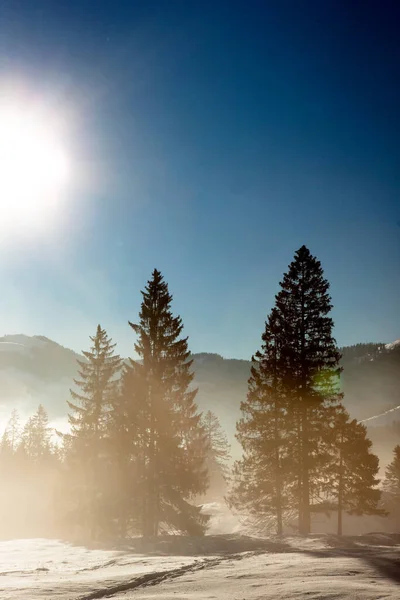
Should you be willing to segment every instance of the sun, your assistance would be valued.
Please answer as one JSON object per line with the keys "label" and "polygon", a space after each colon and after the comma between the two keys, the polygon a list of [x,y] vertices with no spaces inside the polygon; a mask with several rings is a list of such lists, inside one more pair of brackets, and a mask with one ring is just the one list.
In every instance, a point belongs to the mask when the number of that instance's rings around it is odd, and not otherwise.
{"label": "sun", "polygon": [[0,106],[0,223],[10,229],[23,223],[31,226],[45,217],[55,206],[65,188],[68,178],[68,165],[67,158],[57,134],[57,129],[50,119],[43,115],[20,106],[4,106]]}

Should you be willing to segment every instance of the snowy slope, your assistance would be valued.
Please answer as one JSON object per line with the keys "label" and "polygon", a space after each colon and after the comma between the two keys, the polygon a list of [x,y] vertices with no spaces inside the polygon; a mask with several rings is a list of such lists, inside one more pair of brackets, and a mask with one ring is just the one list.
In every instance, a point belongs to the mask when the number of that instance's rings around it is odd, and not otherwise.
{"label": "snowy slope", "polygon": [[391,350],[397,347],[398,346],[400,346],[400,339],[399,339],[385,345],[385,347],[386,350]]}
{"label": "snowy slope", "polygon": [[66,399],[69,395],[72,379],[76,374],[78,355],[71,351],[42,336],[28,336],[21,334],[0,336],[0,424],[3,430],[13,408],[17,408],[20,412],[23,420],[29,416],[36,410],[39,403],[44,404],[52,418],[65,416],[66,408]]}
{"label": "snowy slope", "polygon": [[117,600],[141,599],[180,600],[214,599],[219,600],[267,600],[286,599],[329,600],[371,600],[379,598],[390,600],[400,597],[400,535],[372,534],[368,536],[339,539],[334,536],[312,536],[308,538],[256,539],[237,536],[207,536],[203,538],[175,538],[167,548],[180,547],[185,555],[166,553],[165,540],[161,540],[151,555],[139,554],[132,550],[116,551],[94,550],[47,540],[20,540],[0,542],[0,597],[4,600],[38,600],[43,598],[77,600],[93,600],[107,597]]}

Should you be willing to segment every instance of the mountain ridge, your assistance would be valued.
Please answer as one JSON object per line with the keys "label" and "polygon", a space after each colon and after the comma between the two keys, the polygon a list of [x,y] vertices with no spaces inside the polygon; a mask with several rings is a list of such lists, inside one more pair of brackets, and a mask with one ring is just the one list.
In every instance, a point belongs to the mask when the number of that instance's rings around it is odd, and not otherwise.
{"label": "mountain ridge", "polygon": [[[53,426],[62,431],[67,427],[67,401],[70,397],[70,389],[77,374],[77,359],[84,360],[84,356],[43,336],[27,336],[18,334],[0,337],[0,430],[4,428],[13,408],[18,408],[23,421],[34,412],[39,404],[44,404]],[[397,429],[389,428],[392,422],[400,419],[400,343],[365,343],[343,348],[341,385],[344,393],[344,402],[352,417],[366,422],[372,440],[377,440],[377,446],[384,463],[389,462],[394,444],[399,443]],[[225,358],[215,353],[202,352],[193,354],[194,385],[198,388],[197,403],[201,411],[212,410],[218,417],[232,445],[232,456],[239,457],[241,450],[235,438],[237,421],[240,417],[240,403],[246,396],[251,360]]]}
{"label": "mountain ridge", "polygon": [[[69,389],[77,372],[77,359],[85,360],[83,356],[42,335],[28,336],[21,334],[0,336],[0,408],[10,407],[16,402],[26,407],[31,406],[33,411],[40,401],[45,405],[51,416],[58,417],[65,415]],[[400,376],[396,378],[393,374],[397,368],[400,372],[400,339],[388,344],[382,343],[357,344],[342,349],[344,370],[342,378],[342,384],[347,406],[359,419],[371,417],[375,413],[382,412],[400,403],[400,396],[396,392],[400,387]],[[199,387],[198,400],[200,408],[204,410],[211,409],[218,413],[218,407],[235,415],[234,423],[239,413],[240,402],[246,395],[251,360],[226,358],[216,353],[201,352],[193,354],[195,378],[195,385]]]}

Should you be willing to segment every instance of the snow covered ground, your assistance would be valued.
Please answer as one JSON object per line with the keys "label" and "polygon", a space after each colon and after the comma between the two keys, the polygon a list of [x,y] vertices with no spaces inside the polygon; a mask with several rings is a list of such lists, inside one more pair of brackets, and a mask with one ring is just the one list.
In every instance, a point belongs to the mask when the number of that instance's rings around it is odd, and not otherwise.
{"label": "snow covered ground", "polygon": [[338,538],[324,535],[305,538],[293,537],[280,540],[265,540],[236,535],[207,536],[201,539],[176,537],[162,539],[148,554],[138,553],[139,547],[116,551],[96,550],[49,540],[19,540],[0,542],[0,599],[47,599],[92,600],[109,597],[118,600],[140,599],[179,600],[262,600],[293,599],[322,600],[329,599],[358,600],[400,599],[400,535],[371,534],[367,536]]}
{"label": "snow covered ground", "polygon": [[203,568],[190,568],[181,576],[174,578],[170,577],[150,587],[142,585],[124,596],[117,594],[115,599],[168,600],[198,600],[202,599],[235,600],[288,600],[298,599],[317,600],[328,599],[355,600],[398,599],[400,595],[400,570],[399,551],[392,548],[380,547],[375,554],[358,549],[353,552],[328,548],[318,541],[312,540],[299,551],[250,553],[212,560]]}
{"label": "snow covered ground", "polygon": [[95,550],[66,544],[58,541],[39,539],[0,542],[0,599],[5,600],[11,599],[20,600],[54,599],[59,598],[73,599],[87,596],[96,590],[120,585],[133,577],[160,571],[169,571],[194,562],[194,557],[165,556],[161,561],[159,556],[145,556],[131,552]]}

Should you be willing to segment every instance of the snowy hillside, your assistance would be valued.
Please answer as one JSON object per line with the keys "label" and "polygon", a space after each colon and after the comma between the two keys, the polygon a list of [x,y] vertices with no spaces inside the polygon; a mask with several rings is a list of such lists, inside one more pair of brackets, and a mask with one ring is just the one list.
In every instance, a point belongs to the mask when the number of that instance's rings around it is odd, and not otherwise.
{"label": "snowy hillside", "polygon": [[[381,598],[392,600],[399,598],[400,569],[400,535],[371,534],[361,537],[312,536],[308,538],[256,539],[231,535],[200,538],[180,538],[160,539],[150,554],[141,552],[139,548],[107,550],[96,550],[49,540],[19,540],[0,542],[0,560],[2,567],[0,587],[0,595],[3,600],[37,600],[45,598],[76,600],[92,600],[104,598],[127,600],[136,598],[152,600],[204,599],[229,600],[267,600],[303,598],[310,600],[374,600]],[[179,553],[172,551],[170,542],[180,549]]]}
{"label": "snowy hillside", "polygon": [[76,373],[76,364],[77,354],[42,336],[26,336],[22,334],[5,336],[0,338],[0,425],[3,429],[13,408],[18,408],[23,420],[32,414],[40,403],[45,405],[52,419],[61,416],[65,417],[65,401],[68,397],[72,379]]}
{"label": "snowy hillside", "polygon": [[385,345],[386,350],[391,350],[395,348],[400,346],[400,339],[399,339]]}
{"label": "snowy hillside", "polygon": [[29,351],[35,348],[42,348],[47,344],[46,339],[40,336],[28,336],[21,334],[17,334],[15,335],[7,335],[0,338],[0,350],[10,350]]}

